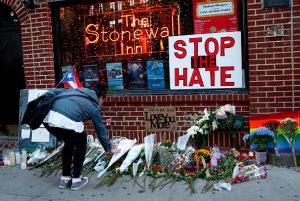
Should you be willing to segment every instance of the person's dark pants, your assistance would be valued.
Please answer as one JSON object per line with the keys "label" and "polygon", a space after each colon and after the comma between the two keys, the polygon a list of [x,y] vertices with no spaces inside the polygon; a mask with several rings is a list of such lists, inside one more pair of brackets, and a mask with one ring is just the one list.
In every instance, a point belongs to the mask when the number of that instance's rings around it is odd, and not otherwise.
{"label": "person's dark pants", "polygon": [[62,164],[63,168],[62,172],[62,176],[71,176],[71,172],[72,160],[73,157],[73,178],[78,178],[80,177],[83,164],[84,161],[87,148],[87,137],[85,133],[86,132],[78,133],[74,132],[76,131],[63,129],[62,128],[50,127],[48,124],[44,123],[45,128],[59,140],[60,140],[64,141],[64,145],[62,153]]}

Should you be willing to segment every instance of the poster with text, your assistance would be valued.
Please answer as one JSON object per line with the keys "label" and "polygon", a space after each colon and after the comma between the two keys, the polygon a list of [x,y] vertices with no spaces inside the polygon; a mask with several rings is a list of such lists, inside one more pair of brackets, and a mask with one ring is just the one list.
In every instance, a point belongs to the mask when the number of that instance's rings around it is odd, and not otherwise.
{"label": "poster with text", "polygon": [[84,85],[85,87],[90,88],[96,86],[99,80],[98,69],[98,65],[96,64],[86,64],[88,65],[83,65],[83,77]]}
{"label": "poster with text", "polygon": [[144,63],[141,61],[129,61],[127,64],[128,85],[128,89],[142,89],[146,88],[145,74],[145,70]]}
{"label": "poster with text", "polygon": [[112,91],[113,90],[123,90],[124,88],[123,79],[122,66],[122,62],[112,62],[110,63],[106,63],[107,80],[108,84],[108,90]]}
{"label": "poster with text", "polygon": [[213,33],[226,32],[233,32],[238,31],[238,19],[237,14],[238,10],[237,5],[237,0],[193,0],[194,23],[194,33],[197,34]]}
{"label": "poster with text", "polygon": [[204,34],[179,36],[169,37],[169,63],[170,85],[170,89],[214,89],[237,88],[243,88],[242,79],[242,68],[241,37],[241,32],[225,32],[227,33]]}
{"label": "poster with text", "polygon": [[165,88],[164,75],[164,61],[162,60],[148,60],[147,63],[147,71],[148,89],[163,89]]}

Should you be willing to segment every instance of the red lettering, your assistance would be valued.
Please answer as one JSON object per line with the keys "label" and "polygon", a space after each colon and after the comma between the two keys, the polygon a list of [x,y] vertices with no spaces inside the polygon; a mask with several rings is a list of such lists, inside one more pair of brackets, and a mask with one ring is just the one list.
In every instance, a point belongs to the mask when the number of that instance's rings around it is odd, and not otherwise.
{"label": "red lettering", "polygon": [[219,70],[219,68],[217,67],[208,67],[210,68],[206,68],[205,70],[210,72],[210,74],[211,86],[215,86],[215,72]]}
{"label": "red lettering", "polygon": [[226,67],[221,67],[221,86],[234,86],[234,82],[227,82],[226,80],[227,78],[231,78],[231,74],[227,74],[227,71],[232,71],[234,70],[234,66],[224,66]]}
{"label": "red lettering", "polygon": [[[205,51],[208,56],[210,56],[217,55],[217,54],[219,50],[219,46],[218,41],[214,38],[208,38],[205,43]],[[209,48],[209,44],[211,41],[214,45],[214,51],[212,52],[210,52]]]}
{"label": "red lettering", "polygon": [[198,56],[198,51],[199,53],[198,48],[198,43],[202,42],[202,38],[190,38],[189,41],[190,43],[194,43],[194,55],[195,57]]}
{"label": "red lettering", "polygon": [[[234,46],[235,42],[234,38],[230,37],[221,37],[221,56],[225,56],[225,48],[230,48]],[[227,42],[229,43],[226,43]]]}
{"label": "red lettering", "polygon": [[203,87],[204,86],[202,78],[200,74],[199,68],[194,68],[193,71],[193,73],[190,80],[189,85],[190,86],[194,86],[192,85],[198,84]]}
{"label": "red lettering", "polygon": [[183,75],[179,75],[179,69],[177,68],[175,68],[175,76],[174,74],[175,78],[175,86],[179,86],[179,81],[182,80],[183,82],[183,86],[187,86],[187,73],[188,69],[187,68],[183,68]]}
{"label": "red lettering", "polygon": [[186,57],[187,53],[185,48],[184,47],[180,47],[179,45],[183,46],[187,46],[186,45],[185,41],[181,40],[179,40],[175,42],[174,45],[174,49],[180,51],[181,51],[181,53],[175,52],[174,54],[178,59],[182,59]]}

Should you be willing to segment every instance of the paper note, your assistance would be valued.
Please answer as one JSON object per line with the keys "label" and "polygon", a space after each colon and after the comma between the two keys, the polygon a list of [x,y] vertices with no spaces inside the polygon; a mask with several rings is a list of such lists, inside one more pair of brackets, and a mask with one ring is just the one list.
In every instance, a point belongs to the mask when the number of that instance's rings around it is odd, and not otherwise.
{"label": "paper note", "polygon": [[40,89],[31,89],[33,90],[29,90],[28,93],[28,102],[29,102],[35,99],[48,91],[49,90],[44,89],[46,90]]}
{"label": "paper note", "polygon": [[31,141],[34,142],[49,142],[50,135],[48,131],[44,128],[39,128],[35,130],[32,130],[32,136]]}
{"label": "paper note", "polygon": [[21,138],[24,139],[30,138],[30,129],[21,129]]}

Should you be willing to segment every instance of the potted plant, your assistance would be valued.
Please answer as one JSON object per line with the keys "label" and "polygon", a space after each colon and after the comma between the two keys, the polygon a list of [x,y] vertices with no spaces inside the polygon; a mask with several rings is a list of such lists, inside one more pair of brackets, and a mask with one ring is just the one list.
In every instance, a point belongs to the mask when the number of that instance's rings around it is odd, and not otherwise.
{"label": "potted plant", "polygon": [[260,127],[256,129],[249,134],[247,134],[243,137],[243,141],[245,142],[249,141],[250,143],[250,149],[254,150],[255,151],[255,155],[256,161],[258,164],[263,163],[265,163],[267,158],[267,153],[268,149],[269,151],[274,149],[274,140],[275,136],[274,132],[265,127]]}

